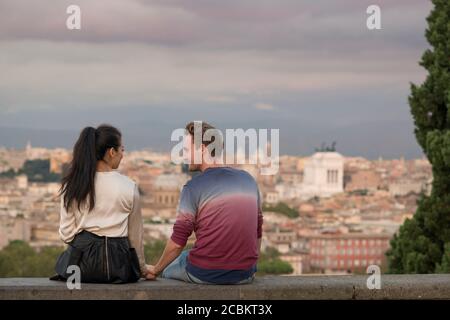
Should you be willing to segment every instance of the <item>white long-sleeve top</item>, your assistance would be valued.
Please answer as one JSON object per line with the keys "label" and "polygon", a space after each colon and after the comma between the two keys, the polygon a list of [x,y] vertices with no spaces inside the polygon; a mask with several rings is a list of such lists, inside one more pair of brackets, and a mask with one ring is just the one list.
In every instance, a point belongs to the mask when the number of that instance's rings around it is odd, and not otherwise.
{"label": "white long-sleeve top", "polygon": [[68,213],[63,204],[63,196],[61,196],[60,224],[59,233],[61,238],[65,243],[69,243],[76,235],[84,230],[100,236],[115,237],[128,237],[130,242],[131,247],[134,247],[137,253],[142,274],[145,269],[145,261],[143,243],[143,225],[140,202],[140,198],[137,184],[127,177],[115,171],[109,172],[97,172],[95,178],[95,205],[92,211],[88,212],[87,206],[82,206],[80,211],[74,204]]}

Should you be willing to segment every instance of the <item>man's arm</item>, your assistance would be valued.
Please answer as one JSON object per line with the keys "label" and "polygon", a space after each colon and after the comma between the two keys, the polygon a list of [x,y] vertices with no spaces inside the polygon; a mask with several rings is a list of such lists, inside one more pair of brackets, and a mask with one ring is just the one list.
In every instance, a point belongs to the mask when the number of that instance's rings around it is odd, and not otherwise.
{"label": "man's arm", "polygon": [[149,270],[150,274],[148,274],[147,279],[155,279],[157,275],[161,273],[166,267],[180,255],[186,245],[188,239],[194,229],[194,225],[196,208],[190,191],[188,187],[184,185],[180,198],[180,203],[178,209],[177,219],[173,227],[173,231],[172,235],[168,241],[161,257],[155,266],[149,266]]}
{"label": "man's arm", "polygon": [[163,253],[157,264],[154,267],[152,271],[155,276],[159,275],[164,269],[180,255],[183,250],[185,246],[182,246],[176,243],[171,239],[169,239],[166,245]]}

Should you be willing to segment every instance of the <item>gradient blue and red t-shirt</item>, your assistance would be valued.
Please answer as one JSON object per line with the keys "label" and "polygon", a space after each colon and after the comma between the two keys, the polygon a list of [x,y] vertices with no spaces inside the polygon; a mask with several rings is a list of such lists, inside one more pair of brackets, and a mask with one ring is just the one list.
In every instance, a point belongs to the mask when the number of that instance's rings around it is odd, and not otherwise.
{"label": "gradient blue and red t-shirt", "polygon": [[256,265],[258,257],[258,240],[262,235],[262,226],[263,220],[257,183],[250,174],[245,171],[227,167],[220,167],[216,168],[209,168],[186,183],[183,188],[181,193],[176,222],[173,228],[172,240],[183,247],[194,230],[196,237],[196,241],[188,256],[187,263],[187,271],[194,276],[203,281],[214,283],[235,283],[248,278],[256,271]]}

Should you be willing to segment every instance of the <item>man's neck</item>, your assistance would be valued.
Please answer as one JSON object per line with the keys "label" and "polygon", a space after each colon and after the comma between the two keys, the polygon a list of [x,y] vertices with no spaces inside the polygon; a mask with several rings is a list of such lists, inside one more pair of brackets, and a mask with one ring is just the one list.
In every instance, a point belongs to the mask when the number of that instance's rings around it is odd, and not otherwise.
{"label": "man's neck", "polygon": [[224,166],[221,164],[202,164],[200,167],[200,171],[203,172],[207,169],[212,168],[219,168]]}

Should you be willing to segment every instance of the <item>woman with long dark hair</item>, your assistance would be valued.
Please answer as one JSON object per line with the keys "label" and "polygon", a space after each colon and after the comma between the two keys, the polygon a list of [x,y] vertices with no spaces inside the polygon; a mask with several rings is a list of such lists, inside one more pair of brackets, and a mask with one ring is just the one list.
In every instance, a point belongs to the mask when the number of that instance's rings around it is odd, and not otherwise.
{"label": "woman with long dark hair", "polygon": [[108,283],[124,283],[138,281],[140,277],[145,277],[146,269],[143,246],[143,227],[139,199],[139,193],[137,185],[129,178],[116,172],[122,159],[124,150],[121,134],[119,130],[109,125],[102,125],[97,128],[87,127],[83,129],[73,149],[73,158],[67,173],[62,179],[60,224],[59,233],[61,238],[68,246],[58,259],[56,266],[57,275],[50,279],[59,280],[65,280],[76,270],[80,270],[81,282]]}

